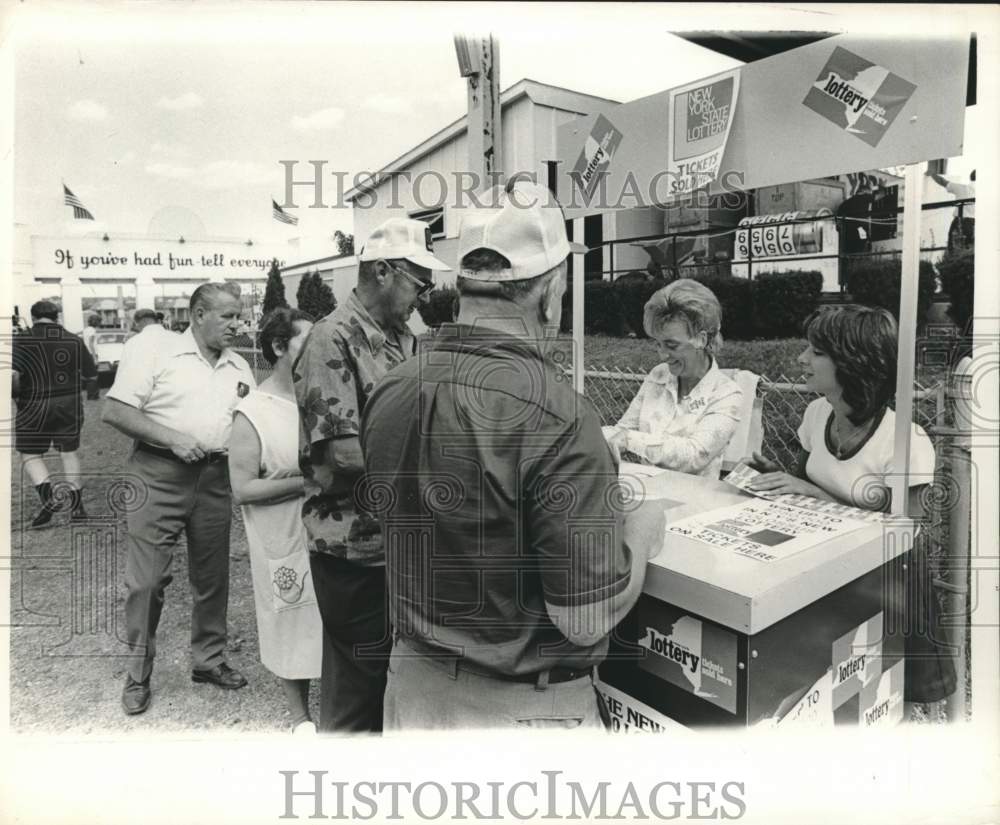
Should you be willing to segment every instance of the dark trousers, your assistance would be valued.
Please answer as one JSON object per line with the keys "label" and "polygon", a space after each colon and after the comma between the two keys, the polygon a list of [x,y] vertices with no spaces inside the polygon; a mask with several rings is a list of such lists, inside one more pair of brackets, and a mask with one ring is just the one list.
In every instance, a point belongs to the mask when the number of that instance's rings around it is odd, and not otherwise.
{"label": "dark trousers", "polygon": [[136,452],[130,460],[129,470],[141,479],[143,487],[137,491],[139,507],[127,515],[128,531],[125,579],[127,590],[125,613],[128,641],[137,655],[129,664],[130,675],[137,681],[145,681],[151,674],[156,644],[156,632],[163,607],[165,590],[172,580],[170,569],[174,548],[183,530],[186,536],[192,597],[191,656],[194,669],[210,669],[222,663],[226,643],[229,576],[229,547],[231,516],[231,495],[226,461],[188,465],[143,452]]}
{"label": "dark trousers", "polygon": [[324,553],[310,553],[313,582],[324,630],[323,639],[319,730],[323,732],[382,732],[383,700],[392,641],[386,605],[387,597],[385,568],[362,566]]}

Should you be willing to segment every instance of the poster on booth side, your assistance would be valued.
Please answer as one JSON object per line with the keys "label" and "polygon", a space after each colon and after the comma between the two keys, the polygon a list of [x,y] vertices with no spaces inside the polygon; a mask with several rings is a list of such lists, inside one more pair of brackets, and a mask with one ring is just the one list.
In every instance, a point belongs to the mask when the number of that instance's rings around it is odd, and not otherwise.
{"label": "poster on booth side", "polygon": [[689,729],[635,698],[597,679],[595,686],[603,698],[611,719],[611,730],[615,733],[633,734],[673,732],[682,731],[689,732]]}
{"label": "poster on booth side", "polygon": [[795,725],[825,728],[834,726],[834,719],[832,697],[832,670],[828,668],[822,676],[808,689],[787,713],[780,715],[776,723],[779,726],[790,726]]}
{"label": "poster on booth side", "polygon": [[832,683],[833,699],[833,707],[837,708],[864,688],[878,679],[882,672],[883,613],[879,612],[868,620],[835,641],[832,646],[832,655],[833,677]]}
{"label": "poster on booth side", "polygon": [[572,177],[585,198],[590,198],[602,175],[606,173],[624,135],[603,115],[599,115],[586,139],[571,173]]}
{"label": "poster on booth side", "polygon": [[740,70],[733,70],[706,80],[670,90],[669,101],[668,156],[667,169],[671,195],[686,195],[715,181],[719,176],[738,98]]}
{"label": "poster on booth side", "polygon": [[895,726],[903,720],[904,712],[903,694],[905,661],[900,660],[876,679],[870,682],[861,689],[859,700],[859,714],[858,723],[862,728],[887,727]]}
{"label": "poster on booth side", "polygon": [[734,633],[703,622],[663,603],[641,599],[636,610],[640,634],[637,644],[646,649],[646,655],[639,660],[639,667],[731,713],[736,713],[737,695],[737,639]]}

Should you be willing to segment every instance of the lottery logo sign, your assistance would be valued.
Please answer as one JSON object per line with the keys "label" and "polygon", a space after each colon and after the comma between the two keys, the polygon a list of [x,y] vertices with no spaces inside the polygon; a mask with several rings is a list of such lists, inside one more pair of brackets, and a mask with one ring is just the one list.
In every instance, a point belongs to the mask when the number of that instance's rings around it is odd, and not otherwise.
{"label": "lottery logo sign", "polygon": [[656,600],[642,598],[637,609],[642,636],[637,643],[648,651],[639,663],[640,667],[680,688],[732,713],[736,712],[737,641],[734,634],[685,614]]}
{"label": "lottery logo sign", "polygon": [[603,115],[599,115],[570,174],[585,197],[590,197],[602,175],[606,173],[623,136],[621,132]]}
{"label": "lottery logo sign", "polygon": [[739,89],[739,71],[731,71],[705,82],[701,81],[671,91],[669,101],[668,152],[669,192],[674,195],[683,195],[709,184],[718,177],[733,120]]}
{"label": "lottery logo sign", "polygon": [[846,131],[874,147],[878,144],[901,110],[916,89],[915,85],[888,70],[838,46],[834,50],[803,100],[803,104]]}
{"label": "lottery logo sign", "polygon": [[881,673],[883,622],[883,614],[880,612],[873,617],[838,639],[833,643],[832,652],[833,673],[832,677],[833,705],[838,707],[870,683],[877,680]]}

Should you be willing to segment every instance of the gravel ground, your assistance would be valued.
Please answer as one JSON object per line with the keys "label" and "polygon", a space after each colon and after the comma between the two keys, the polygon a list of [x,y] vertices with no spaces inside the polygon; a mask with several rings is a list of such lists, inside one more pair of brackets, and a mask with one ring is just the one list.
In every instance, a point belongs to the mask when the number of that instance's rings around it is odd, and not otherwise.
{"label": "gravel ground", "polygon": [[[157,637],[158,649],[152,680],[153,700],[146,714],[128,718],[121,709],[120,698],[128,660],[124,637],[125,516],[114,519],[107,498],[124,472],[131,441],[99,421],[102,401],[85,401],[85,422],[80,456],[85,479],[84,502],[89,515],[106,517],[99,525],[70,526],[67,513],[58,513],[46,529],[26,529],[39,507],[37,496],[23,473],[16,453],[12,463],[11,545],[12,549],[11,730],[23,733],[110,734],[148,730],[162,732],[208,731],[279,732],[287,730],[290,722],[278,680],[259,663],[249,560],[242,518],[235,507],[230,548],[231,564],[228,661],[248,678],[249,686],[237,691],[223,691],[211,685],[191,683],[189,651],[191,596],[188,584],[186,546],[182,538],[174,554],[172,573]],[[86,557],[94,547],[109,549],[96,557],[114,559],[106,564],[74,564],[74,557]],[[62,471],[57,455],[46,458],[54,477]]]}

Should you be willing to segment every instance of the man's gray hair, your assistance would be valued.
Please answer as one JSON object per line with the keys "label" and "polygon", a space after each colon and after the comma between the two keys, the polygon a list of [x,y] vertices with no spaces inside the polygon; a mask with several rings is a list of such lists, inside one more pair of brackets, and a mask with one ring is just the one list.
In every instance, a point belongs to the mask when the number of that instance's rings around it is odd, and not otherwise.
{"label": "man's gray hair", "polygon": [[189,309],[192,314],[199,308],[209,310],[214,308],[215,302],[221,295],[225,294],[239,299],[240,295],[239,285],[219,282],[209,282],[198,286],[192,295],[189,304]]}

